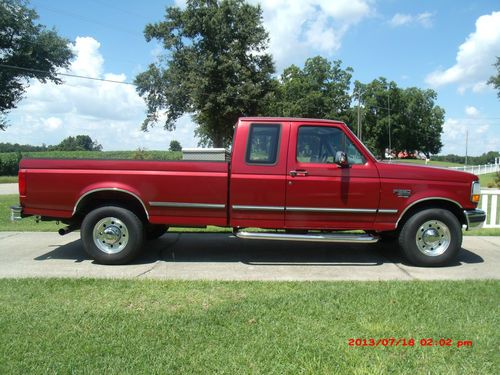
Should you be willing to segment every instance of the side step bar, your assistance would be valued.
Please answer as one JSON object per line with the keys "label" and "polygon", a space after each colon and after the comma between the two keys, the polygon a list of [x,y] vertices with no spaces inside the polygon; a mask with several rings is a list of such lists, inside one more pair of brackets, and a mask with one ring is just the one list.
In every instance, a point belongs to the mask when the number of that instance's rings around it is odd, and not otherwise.
{"label": "side step bar", "polygon": [[343,243],[377,243],[380,237],[368,234],[331,233],[296,234],[282,233],[254,232],[238,231],[234,231],[235,236],[241,239],[273,240],[292,241],[326,242]]}

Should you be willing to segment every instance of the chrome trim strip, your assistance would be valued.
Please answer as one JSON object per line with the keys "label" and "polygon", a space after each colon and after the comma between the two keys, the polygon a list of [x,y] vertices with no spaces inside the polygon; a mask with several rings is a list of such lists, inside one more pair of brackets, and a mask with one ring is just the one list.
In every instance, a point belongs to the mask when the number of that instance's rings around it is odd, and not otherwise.
{"label": "chrome trim strip", "polygon": [[398,212],[398,210],[396,209],[380,209],[379,208],[378,213],[383,214],[394,214]]}
{"label": "chrome trim strip", "polygon": [[285,211],[285,207],[283,206],[262,206],[242,205],[233,205],[232,208],[234,210],[258,211]]}
{"label": "chrome trim strip", "polygon": [[314,234],[299,234],[277,233],[254,232],[236,231],[235,236],[242,239],[272,240],[293,241],[320,242],[356,243],[377,243],[380,237],[367,234],[349,234],[345,233],[329,234],[322,233]]}
{"label": "chrome trim strip", "polygon": [[310,207],[286,207],[286,211],[297,212],[314,212],[337,213],[377,213],[377,209],[357,209],[335,208],[330,208]]}
{"label": "chrome trim strip", "polygon": [[144,203],[139,196],[136,195],[136,194],[126,190],[118,188],[97,188],[99,189],[94,189],[87,192],[80,197],[76,203],[73,210],[72,216],[74,216],[81,201],[87,196],[94,193],[104,191],[116,191],[125,193],[130,195],[137,199],[141,204],[145,212],[148,219],[149,219],[149,214]]}
{"label": "chrome trim strip", "polygon": [[416,201],[414,202],[403,210],[396,223],[395,228],[397,228],[399,224],[400,221],[404,215],[410,208],[419,203],[430,200],[437,200],[448,201],[455,204],[458,208],[462,210],[462,209],[461,205],[457,202],[453,200],[447,198],[439,197],[427,197],[429,198],[424,198]]}
{"label": "chrome trim strip", "polygon": [[150,207],[156,207],[179,208],[190,208],[211,209],[224,209],[226,206],[223,204],[200,203],[192,203],[172,202],[149,202]]}

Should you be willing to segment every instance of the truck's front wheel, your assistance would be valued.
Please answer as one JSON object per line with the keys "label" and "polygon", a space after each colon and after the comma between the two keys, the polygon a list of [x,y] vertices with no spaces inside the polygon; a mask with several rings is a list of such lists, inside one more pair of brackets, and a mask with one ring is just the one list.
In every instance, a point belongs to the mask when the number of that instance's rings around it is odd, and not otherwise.
{"label": "truck's front wheel", "polygon": [[87,214],[82,223],[81,228],[81,236],[84,247],[87,253],[99,263],[106,264],[124,264],[134,259],[142,248],[144,240],[144,230],[142,221],[132,212],[124,208],[115,206],[104,206],[96,209]]}
{"label": "truck's front wheel", "polygon": [[399,240],[399,244],[404,256],[413,264],[419,266],[442,266],[448,264],[456,258],[461,248],[462,242],[462,232],[460,224],[457,218],[450,211],[435,208],[421,211],[413,215],[404,225],[400,233]]}

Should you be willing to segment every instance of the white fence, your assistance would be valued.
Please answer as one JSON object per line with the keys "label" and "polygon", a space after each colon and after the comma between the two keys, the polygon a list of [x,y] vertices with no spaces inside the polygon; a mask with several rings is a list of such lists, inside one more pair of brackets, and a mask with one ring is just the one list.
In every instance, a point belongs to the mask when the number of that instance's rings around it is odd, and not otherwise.
{"label": "white fence", "polygon": [[500,194],[500,189],[482,189],[481,192],[480,208],[486,212],[486,221],[483,226],[483,228],[500,228],[500,217],[498,208],[498,197]]}
{"label": "white fence", "polygon": [[459,167],[450,167],[450,169],[453,169],[463,171],[477,175],[492,173],[500,171],[500,165],[498,164],[490,164],[486,165],[467,166]]}

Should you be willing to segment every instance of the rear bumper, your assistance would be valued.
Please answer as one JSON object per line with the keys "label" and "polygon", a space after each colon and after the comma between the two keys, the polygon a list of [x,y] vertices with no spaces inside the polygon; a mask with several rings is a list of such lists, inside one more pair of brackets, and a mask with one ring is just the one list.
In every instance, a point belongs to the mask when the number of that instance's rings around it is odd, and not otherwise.
{"label": "rear bumper", "polygon": [[19,221],[23,218],[22,214],[22,210],[23,211],[21,206],[11,206],[11,215],[10,217],[11,221]]}
{"label": "rear bumper", "polygon": [[464,214],[466,219],[467,225],[467,230],[471,230],[478,229],[482,227],[486,219],[486,214],[484,211],[475,209],[476,210],[464,210]]}

